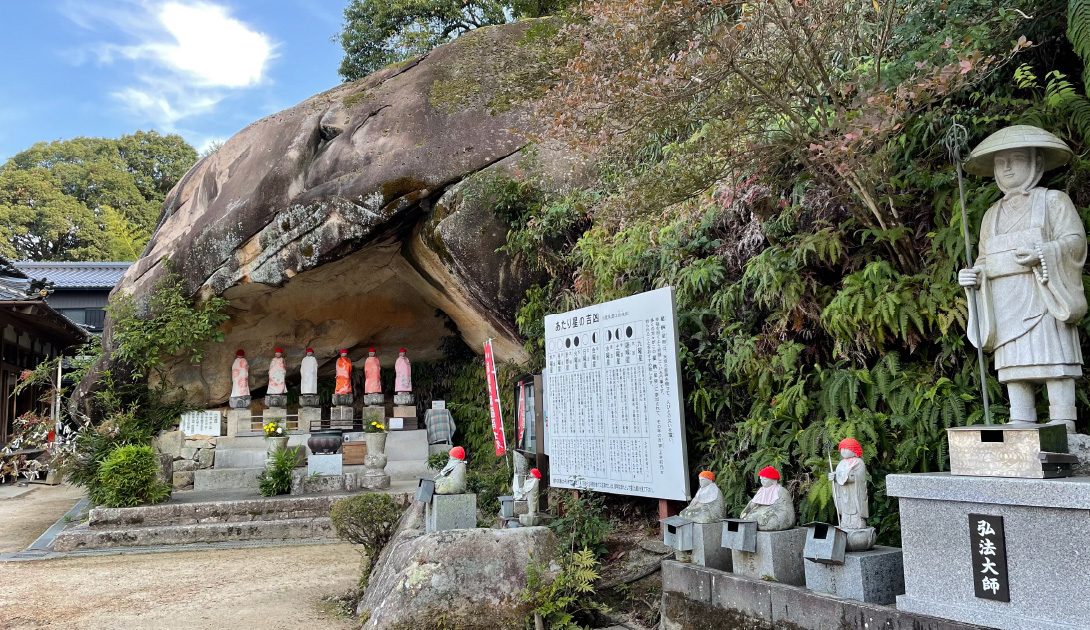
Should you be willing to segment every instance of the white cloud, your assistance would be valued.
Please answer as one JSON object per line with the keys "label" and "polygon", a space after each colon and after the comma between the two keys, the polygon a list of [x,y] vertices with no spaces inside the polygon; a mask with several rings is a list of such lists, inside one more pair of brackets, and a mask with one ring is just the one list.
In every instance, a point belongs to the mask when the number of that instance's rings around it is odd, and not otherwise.
{"label": "white cloud", "polygon": [[270,61],[275,57],[275,45],[269,37],[233,16],[226,6],[202,1],[174,1],[130,0],[120,3],[115,1],[102,4],[95,2],[72,2],[66,9],[66,15],[80,26],[97,31],[100,24],[105,25],[114,41],[99,42],[92,51],[100,64],[112,65],[124,60],[131,61],[134,71],[129,83],[111,94],[135,115],[166,131],[175,131],[178,121],[211,112],[219,102],[234,92],[261,84],[265,80]]}

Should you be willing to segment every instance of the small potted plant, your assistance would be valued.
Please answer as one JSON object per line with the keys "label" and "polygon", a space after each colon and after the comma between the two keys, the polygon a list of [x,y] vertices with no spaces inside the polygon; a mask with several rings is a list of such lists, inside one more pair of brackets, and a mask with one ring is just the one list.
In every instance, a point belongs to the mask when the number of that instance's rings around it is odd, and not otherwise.
{"label": "small potted plant", "polygon": [[269,421],[263,425],[264,434],[266,439],[270,442],[268,450],[270,452],[286,448],[288,443],[288,437],[284,428],[279,421]]}

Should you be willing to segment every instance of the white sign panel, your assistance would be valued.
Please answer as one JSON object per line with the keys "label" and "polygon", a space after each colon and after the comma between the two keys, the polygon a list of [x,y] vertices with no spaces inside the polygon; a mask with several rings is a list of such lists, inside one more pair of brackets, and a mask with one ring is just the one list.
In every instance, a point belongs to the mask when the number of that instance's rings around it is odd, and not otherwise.
{"label": "white sign panel", "polygon": [[607,303],[545,318],[545,338],[548,385],[545,393],[548,412],[548,444],[552,486],[675,500],[690,500],[684,417],[679,376],[678,344],[673,289],[664,288]]}
{"label": "white sign panel", "polygon": [[199,412],[194,411],[182,413],[179,429],[184,435],[194,435],[217,436],[221,436],[221,412],[217,411],[207,411]]}
{"label": "white sign panel", "polygon": [[445,400],[433,400],[430,407],[434,410],[442,410],[446,409],[446,404]]}

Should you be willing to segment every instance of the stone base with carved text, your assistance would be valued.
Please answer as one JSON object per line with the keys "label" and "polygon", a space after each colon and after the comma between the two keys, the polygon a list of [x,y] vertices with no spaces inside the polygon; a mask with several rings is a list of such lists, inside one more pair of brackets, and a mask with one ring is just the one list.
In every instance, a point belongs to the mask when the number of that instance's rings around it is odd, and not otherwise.
{"label": "stone base with carved text", "polygon": [[897,598],[898,609],[1006,630],[1072,630],[1086,628],[1090,613],[1090,556],[1087,552],[1087,534],[1090,530],[1090,476],[1061,479],[1036,479],[953,476],[946,472],[887,476],[887,494],[899,498],[905,583],[905,594]]}

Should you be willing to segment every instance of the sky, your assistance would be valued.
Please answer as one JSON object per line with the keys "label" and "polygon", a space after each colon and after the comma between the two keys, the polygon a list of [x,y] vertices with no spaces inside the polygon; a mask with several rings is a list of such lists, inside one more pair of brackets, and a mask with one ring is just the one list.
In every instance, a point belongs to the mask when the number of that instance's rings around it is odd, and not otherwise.
{"label": "sky", "polygon": [[291,106],[340,82],[336,71],[342,54],[339,45],[331,39],[339,30],[345,0],[0,0],[0,163],[34,143],[81,136],[116,137],[141,129],[178,134],[200,151],[214,141],[224,141],[251,122]]}

